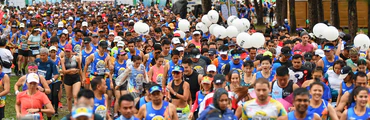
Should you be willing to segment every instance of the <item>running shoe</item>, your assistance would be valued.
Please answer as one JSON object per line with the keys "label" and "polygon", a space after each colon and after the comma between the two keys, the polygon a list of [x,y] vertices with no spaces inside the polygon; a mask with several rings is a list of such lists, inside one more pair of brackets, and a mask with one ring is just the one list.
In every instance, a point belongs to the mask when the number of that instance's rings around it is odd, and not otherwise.
{"label": "running shoe", "polygon": [[63,106],[61,102],[59,102],[58,105],[59,108],[63,108]]}

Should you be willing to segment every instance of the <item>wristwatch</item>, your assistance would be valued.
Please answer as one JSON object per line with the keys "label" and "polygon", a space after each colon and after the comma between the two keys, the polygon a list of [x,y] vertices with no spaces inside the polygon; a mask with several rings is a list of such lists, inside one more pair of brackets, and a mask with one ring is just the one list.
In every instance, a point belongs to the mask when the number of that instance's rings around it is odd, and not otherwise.
{"label": "wristwatch", "polygon": [[173,95],[176,96],[177,96],[178,93],[177,92]]}
{"label": "wristwatch", "polygon": [[38,112],[41,112],[41,108],[40,107]]}

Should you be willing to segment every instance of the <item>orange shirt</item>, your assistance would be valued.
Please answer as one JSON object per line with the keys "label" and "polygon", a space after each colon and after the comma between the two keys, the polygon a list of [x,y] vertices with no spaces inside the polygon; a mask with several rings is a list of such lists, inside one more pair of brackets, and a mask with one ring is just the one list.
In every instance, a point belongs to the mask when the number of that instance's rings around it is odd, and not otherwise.
{"label": "orange shirt", "polygon": [[[39,91],[38,91],[33,95],[31,96],[27,94],[27,92],[28,90],[21,92],[17,95],[16,99],[16,103],[21,105],[21,112],[22,116],[24,116],[28,114],[27,109],[42,109],[44,105],[51,103],[49,99],[46,94]],[[42,114],[40,111],[40,119],[43,119]]]}

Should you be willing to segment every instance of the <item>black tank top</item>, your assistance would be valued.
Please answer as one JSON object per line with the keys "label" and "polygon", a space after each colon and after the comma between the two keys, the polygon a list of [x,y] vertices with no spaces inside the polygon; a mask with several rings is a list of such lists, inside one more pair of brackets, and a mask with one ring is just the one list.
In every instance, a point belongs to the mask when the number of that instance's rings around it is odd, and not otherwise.
{"label": "black tank top", "polygon": [[184,80],[190,84],[190,89],[191,97],[193,102],[193,104],[196,99],[196,93],[200,90],[200,86],[198,80],[199,73],[197,73],[194,69],[193,72],[190,76],[184,75]]}
{"label": "black tank top", "polygon": [[[181,82],[180,85],[176,86],[174,82],[174,80],[171,85],[172,89],[177,92],[177,94],[183,95],[184,94],[183,85],[184,81]],[[178,99],[175,95],[171,93],[172,94],[170,94],[172,99]]]}

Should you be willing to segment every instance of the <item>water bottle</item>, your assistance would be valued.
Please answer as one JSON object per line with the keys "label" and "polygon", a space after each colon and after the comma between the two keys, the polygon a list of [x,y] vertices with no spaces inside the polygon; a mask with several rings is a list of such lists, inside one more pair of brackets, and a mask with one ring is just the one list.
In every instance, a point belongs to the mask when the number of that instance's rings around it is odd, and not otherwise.
{"label": "water bottle", "polygon": [[39,113],[35,113],[34,115],[33,113],[33,119],[36,120],[40,120],[40,114]]}

